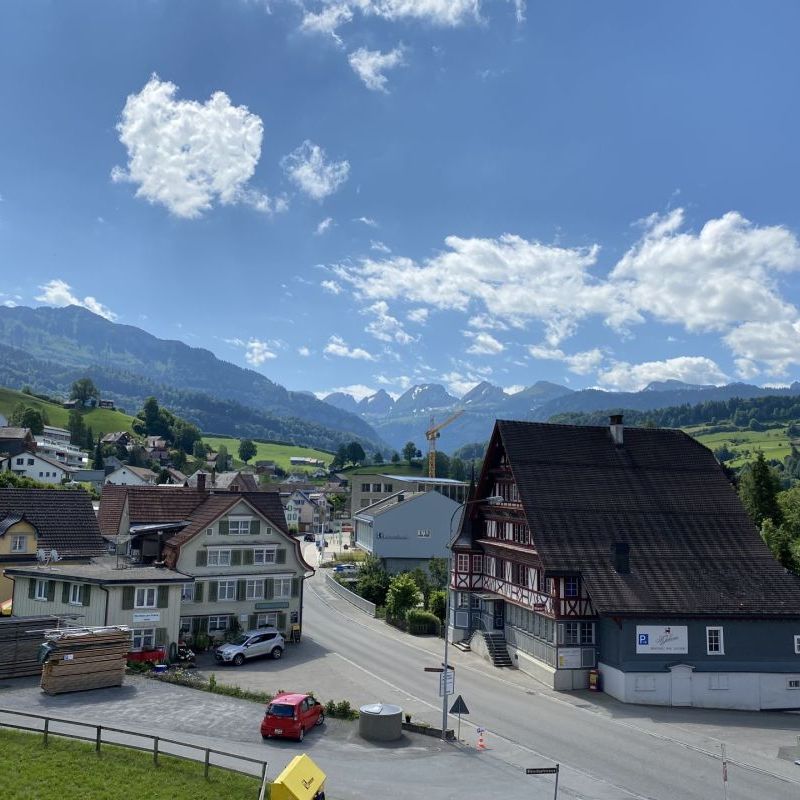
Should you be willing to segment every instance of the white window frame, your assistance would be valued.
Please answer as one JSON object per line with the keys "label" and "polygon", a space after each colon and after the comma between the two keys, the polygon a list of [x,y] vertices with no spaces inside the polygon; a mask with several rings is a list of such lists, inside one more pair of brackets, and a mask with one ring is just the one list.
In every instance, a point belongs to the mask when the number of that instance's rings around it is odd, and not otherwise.
{"label": "white window frame", "polygon": [[[270,546],[266,547],[253,548],[253,563],[259,565],[276,563],[276,546]],[[260,561],[258,554],[262,556]]]}
{"label": "white window frame", "polygon": [[788,677],[787,680],[787,690],[800,690],[800,678],[794,677]]}
{"label": "white window frame", "polygon": [[69,604],[74,605],[83,605],[83,585],[78,583],[70,583],[69,598]]}
{"label": "white window frame", "polygon": [[418,538],[430,538],[431,536],[431,530],[429,529],[418,529],[417,534]]}
{"label": "white window frame", "polygon": [[179,635],[187,634],[191,633],[192,621],[191,617],[181,617],[179,621]]}
{"label": "white window frame", "polygon": [[[211,615],[208,619],[208,629],[209,633],[213,631],[223,631],[228,629],[229,615]],[[224,620],[224,625],[220,625],[220,620]]]}
{"label": "white window frame", "polygon": [[800,655],[800,635],[794,635],[794,653]]}
{"label": "white window frame", "polygon": [[[723,655],[725,654],[724,645],[724,632],[722,626],[706,626],[706,645],[707,655],[712,656]],[[718,633],[719,646],[718,649],[712,649],[710,639],[710,634],[714,632]]]}
{"label": "white window frame", "polygon": [[192,602],[194,599],[194,583],[185,583],[181,585],[181,598],[180,598],[182,602]]}
{"label": "white window frame", "polygon": [[263,628],[277,628],[277,612],[269,612],[267,613],[261,613],[256,615],[256,623],[255,627],[258,629]]}
{"label": "white window frame", "polygon": [[213,527],[208,527],[206,530],[206,535],[209,536],[213,535]]}
{"label": "white window frame", "polygon": [[47,601],[48,599],[47,593],[48,581],[45,579],[36,579],[35,592],[34,599],[41,601]]}
{"label": "white window frame", "polygon": [[[251,517],[228,517],[229,529],[229,535],[238,536],[250,534],[250,529]],[[246,530],[242,530],[242,526],[246,528]],[[234,525],[236,529],[234,531]]]}
{"label": "white window frame", "polygon": [[[223,580],[217,582],[217,602],[231,602],[236,600],[236,586],[237,582],[234,580]],[[223,596],[223,586],[224,588],[224,592],[225,596]],[[230,596],[232,588],[232,596]]]}
{"label": "white window frame", "polygon": [[157,592],[156,587],[137,587],[135,593],[134,608],[156,608],[157,600]]}
{"label": "white window frame", "polygon": [[132,638],[132,651],[152,650],[155,646],[155,628],[135,628],[131,630]]}
{"label": "white window frame", "polygon": [[207,562],[207,566],[231,566],[231,548],[209,548],[208,551]]}
{"label": "white window frame", "polygon": [[16,535],[12,537],[11,552],[14,553],[25,552],[27,545],[27,535]]}
{"label": "white window frame", "polygon": [[274,578],[274,599],[289,599],[291,596],[292,582],[292,578],[281,577],[281,578]]}
{"label": "white window frame", "polygon": [[472,569],[473,573],[480,574],[483,570],[483,556],[479,554],[473,554],[472,559]]}
{"label": "white window frame", "polygon": [[264,596],[264,579],[247,579],[246,581],[245,600],[261,600]]}
{"label": "white window frame", "polygon": [[469,554],[462,553],[458,553],[456,557],[456,572],[461,573],[470,573],[470,559]]}

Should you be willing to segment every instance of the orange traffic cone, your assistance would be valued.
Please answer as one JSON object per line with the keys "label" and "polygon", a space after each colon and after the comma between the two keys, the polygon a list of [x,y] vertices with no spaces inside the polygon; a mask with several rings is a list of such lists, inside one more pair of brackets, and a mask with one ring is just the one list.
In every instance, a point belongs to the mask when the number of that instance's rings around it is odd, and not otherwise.
{"label": "orange traffic cone", "polygon": [[477,750],[483,750],[487,749],[484,737],[484,729],[480,728],[478,730]]}

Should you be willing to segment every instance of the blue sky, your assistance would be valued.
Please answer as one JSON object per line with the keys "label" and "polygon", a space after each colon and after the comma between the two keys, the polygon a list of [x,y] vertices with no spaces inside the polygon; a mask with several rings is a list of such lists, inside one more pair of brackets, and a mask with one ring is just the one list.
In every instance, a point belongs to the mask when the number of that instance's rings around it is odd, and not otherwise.
{"label": "blue sky", "polygon": [[350,386],[358,397],[382,387],[395,394],[418,382],[440,382],[459,395],[483,378],[503,387],[521,387],[543,379],[584,387],[638,389],[652,380],[787,382],[800,375],[800,197],[797,193],[800,56],[796,43],[800,5],[784,2],[537,2],[528,4],[471,0],[270,0],[150,0],[141,2],[6,0],[0,7],[0,302],[33,305],[78,303],[164,338],[176,338],[261,372],[290,388],[323,392]]}

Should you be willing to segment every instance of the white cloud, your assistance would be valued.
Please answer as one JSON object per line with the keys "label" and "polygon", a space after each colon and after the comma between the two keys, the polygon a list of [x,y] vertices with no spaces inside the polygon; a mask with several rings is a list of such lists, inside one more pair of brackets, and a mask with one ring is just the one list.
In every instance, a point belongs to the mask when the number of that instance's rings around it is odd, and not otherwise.
{"label": "white cloud", "polygon": [[395,342],[399,344],[409,344],[416,339],[408,334],[400,321],[389,313],[388,303],[379,301],[362,310],[361,314],[372,314],[376,317],[366,326],[365,330],[377,339],[386,342]]}
{"label": "white cloud", "polygon": [[332,294],[336,295],[340,294],[343,290],[340,284],[333,280],[323,280],[320,285],[326,291]]}
{"label": "white cloud", "polygon": [[388,93],[386,86],[388,79],[383,73],[389,69],[393,69],[404,64],[404,49],[401,45],[388,52],[374,51],[362,47],[350,54],[348,60],[351,67],[369,90]]}
{"label": "white cloud", "polygon": [[411,377],[406,375],[390,376],[383,374],[374,375],[376,381],[380,384],[386,386],[396,387],[402,391],[410,388],[414,381]]}
{"label": "white cloud", "polygon": [[481,330],[508,330],[509,326],[499,320],[493,319],[490,315],[481,313],[473,316],[469,319],[467,324],[471,327]]}
{"label": "white cloud", "polygon": [[311,351],[309,347],[305,346],[302,346],[297,349],[297,351],[299,355],[304,357],[308,357],[311,355]]}
{"label": "white cloud", "polygon": [[410,310],[407,314],[408,321],[423,325],[427,322],[429,315],[429,309],[423,307],[419,307]]}
{"label": "white cloud", "polygon": [[354,222],[358,222],[365,225],[369,227],[378,227],[377,221],[372,218],[364,216],[352,219]]}
{"label": "white cloud", "polygon": [[195,219],[218,202],[224,205],[244,203],[264,213],[285,209],[285,201],[274,202],[266,195],[247,186],[260,158],[263,132],[262,120],[243,106],[234,106],[225,92],[215,92],[205,103],[176,99],[177,86],[171,82],[161,81],[155,73],[139,93],[129,95],[117,126],[120,140],[128,152],[127,168],[115,167],[110,175],[115,182],[125,181],[137,185],[136,196],[164,205],[175,216]]}
{"label": "white cloud", "polygon": [[779,376],[784,375],[791,366],[800,365],[800,320],[787,321],[764,321],[745,323],[728,333],[724,340],[740,358],[736,361],[739,372],[754,373],[747,376],[753,378],[756,368],[753,362],[764,362],[770,375]]}
{"label": "white cloud", "polygon": [[548,347],[543,345],[532,345],[527,348],[534,359],[560,361],[566,364],[569,370],[577,374],[584,375],[589,374],[599,367],[604,357],[602,351],[597,348],[572,354],[566,354],[561,349]]}
{"label": "white cloud", "polygon": [[353,5],[358,7],[364,14],[378,16],[391,21],[406,19],[414,19],[421,20],[444,27],[456,27],[466,23],[480,21],[480,0],[355,0]]}
{"label": "white cloud", "polygon": [[254,338],[249,340],[246,344],[245,360],[250,364],[254,366],[259,366],[268,360],[274,359],[278,356],[270,349],[269,343]]}
{"label": "white cloud", "polygon": [[318,399],[322,399],[332,393],[342,393],[351,395],[357,402],[376,393],[377,390],[363,384],[351,384],[349,385],[332,388],[328,390],[318,391],[314,392]]}
{"label": "white cloud", "polygon": [[332,217],[325,217],[318,225],[315,231],[315,235],[319,236],[326,232],[334,225],[334,221]]}
{"label": "white cloud", "polygon": [[505,349],[504,345],[489,333],[483,331],[476,333],[469,331],[462,331],[463,335],[473,340],[473,344],[469,346],[466,352],[471,354],[480,355],[497,355]]}
{"label": "white cloud", "polygon": [[327,161],[324,149],[306,139],[298,148],[282,159],[281,164],[288,177],[297,185],[299,189],[315,200],[320,201],[334,192],[348,179],[350,167],[348,160],[338,161]]}
{"label": "white cloud", "polygon": [[662,361],[654,361],[635,364],[624,362],[617,362],[608,369],[598,373],[599,382],[601,386],[619,391],[639,391],[653,381],[662,381],[672,379],[694,384],[711,384],[720,385],[728,382],[729,378],[714,361],[706,357],[683,356]]}
{"label": "white cloud", "polygon": [[442,375],[442,380],[449,393],[460,398],[481,382],[482,378],[463,374],[458,371],[452,371]]}
{"label": "white cloud", "polygon": [[751,380],[759,375],[761,371],[755,362],[744,358],[737,358],[734,362],[736,366],[736,373],[739,378],[743,380]]}
{"label": "white cloud", "polygon": [[517,394],[527,388],[525,385],[521,384],[509,385],[511,386],[502,387],[504,392],[509,395]]}
{"label": "white cloud", "polygon": [[45,304],[60,307],[65,307],[71,305],[80,306],[111,321],[116,319],[117,315],[104,305],[91,296],[86,296],[82,300],[73,294],[71,286],[61,279],[53,279],[38,287],[42,290],[42,294],[35,297],[36,300]]}
{"label": "white cloud", "polygon": [[13,300],[6,300],[2,302],[2,305],[8,308],[13,308],[17,307],[18,303]]}
{"label": "white cloud", "polygon": [[382,242],[377,240],[372,240],[370,244],[370,248],[371,250],[385,254],[391,253],[391,249],[386,245]]}
{"label": "white cloud", "polygon": [[342,39],[335,33],[338,27],[351,21],[353,17],[353,12],[347,3],[332,3],[325,6],[317,13],[306,11],[301,24],[301,30],[310,33],[320,33],[330,35],[340,44]]}
{"label": "white cloud", "polygon": [[375,357],[365,350],[357,347],[351,349],[341,336],[332,335],[324,349],[324,353],[333,356],[361,360],[374,361]]}

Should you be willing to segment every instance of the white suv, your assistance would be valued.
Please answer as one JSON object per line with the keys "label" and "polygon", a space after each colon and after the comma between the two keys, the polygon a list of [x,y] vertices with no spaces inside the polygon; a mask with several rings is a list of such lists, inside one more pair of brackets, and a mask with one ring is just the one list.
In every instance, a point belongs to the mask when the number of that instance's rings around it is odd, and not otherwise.
{"label": "white suv", "polygon": [[269,655],[274,659],[278,659],[282,656],[285,644],[283,636],[275,629],[261,629],[244,632],[231,642],[214,649],[214,656],[219,663],[232,663],[238,667],[247,659],[262,656]]}

